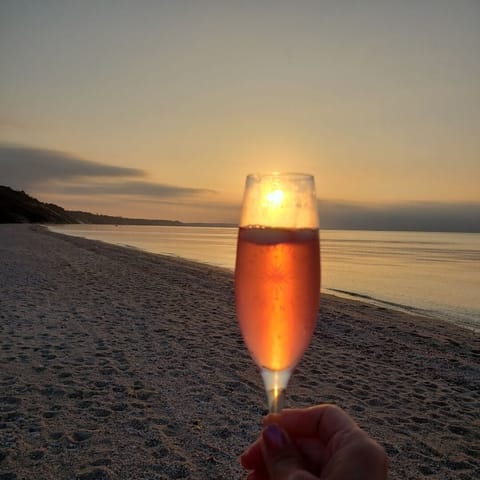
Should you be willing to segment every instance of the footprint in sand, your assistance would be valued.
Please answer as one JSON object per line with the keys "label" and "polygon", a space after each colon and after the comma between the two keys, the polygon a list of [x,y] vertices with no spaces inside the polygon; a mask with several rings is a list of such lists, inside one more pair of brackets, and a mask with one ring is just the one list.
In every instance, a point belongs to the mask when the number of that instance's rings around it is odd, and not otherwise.
{"label": "footprint in sand", "polygon": [[84,470],[76,474],[75,480],[109,480],[113,478],[112,472],[108,468],[103,466],[104,467],[96,467],[89,469]]}
{"label": "footprint in sand", "polygon": [[32,450],[28,455],[30,459],[35,460],[41,460],[43,457],[45,453],[43,450]]}

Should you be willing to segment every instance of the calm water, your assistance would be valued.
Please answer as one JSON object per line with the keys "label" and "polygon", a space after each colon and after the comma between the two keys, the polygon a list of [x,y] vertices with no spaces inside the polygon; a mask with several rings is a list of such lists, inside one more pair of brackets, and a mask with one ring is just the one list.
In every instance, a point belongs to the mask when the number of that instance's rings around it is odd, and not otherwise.
{"label": "calm water", "polygon": [[[322,291],[351,298],[359,298],[368,302],[423,314],[436,316],[480,331],[480,234],[403,232],[350,231],[326,230],[321,232],[322,274]],[[70,225],[49,227],[54,231],[136,248],[152,252],[179,256],[209,264],[235,269],[236,228],[134,226]]]}

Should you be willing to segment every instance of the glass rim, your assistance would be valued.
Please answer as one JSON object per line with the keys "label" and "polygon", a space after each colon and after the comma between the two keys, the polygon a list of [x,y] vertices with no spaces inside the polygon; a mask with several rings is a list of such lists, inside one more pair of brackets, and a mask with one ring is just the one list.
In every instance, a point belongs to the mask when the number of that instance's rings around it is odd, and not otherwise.
{"label": "glass rim", "polygon": [[259,172],[247,174],[246,177],[247,179],[258,180],[264,178],[278,178],[280,177],[284,178],[301,179],[315,179],[313,174],[297,172],[287,172],[275,171],[273,172]]}

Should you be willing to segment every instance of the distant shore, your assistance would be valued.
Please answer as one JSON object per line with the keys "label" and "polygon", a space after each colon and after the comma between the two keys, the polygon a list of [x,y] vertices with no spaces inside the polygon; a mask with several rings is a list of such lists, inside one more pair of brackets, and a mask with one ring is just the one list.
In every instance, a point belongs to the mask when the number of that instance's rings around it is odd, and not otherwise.
{"label": "distant shore", "polygon": [[[241,452],[257,435],[266,404],[260,377],[247,353],[236,324],[231,272],[176,258],[152,254],[60,234],[32,225],[0,225],[0,386],[0,478],[87,479],[236,479],[245,476],[237,460]],[[390,479],[469,479],[480,478],[480,341],[478,335],[453,325],[324,294],[314,340],[293,377],[287,395],[287,405],[299,407],[331,401],[345,409],[386,448],[391,466]]]}

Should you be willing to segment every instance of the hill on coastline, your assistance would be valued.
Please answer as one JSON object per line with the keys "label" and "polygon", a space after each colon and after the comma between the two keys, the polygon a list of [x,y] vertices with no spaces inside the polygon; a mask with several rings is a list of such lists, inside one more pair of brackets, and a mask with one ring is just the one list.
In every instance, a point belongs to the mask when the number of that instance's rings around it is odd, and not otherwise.
{"label": "hill on coastline", "polygon": [[5,186],[0,186],[0,223],[79,223],[77,220],[61,207],[54,204],[44,203],[28,195],[22,191],[17,191]]}
{"label": "hill on coastline", "polygon": [[0,223],[41,223],[64,224],[103,224],[126,225],[158,225],[171,226],[188,225],[178,221],[164,220],[136,219],[95,214],[79,211],[68,211],[57,205],[49,203],[42,202],[30,196],[23,191],[17,191],[7,186],[0,186]]}

